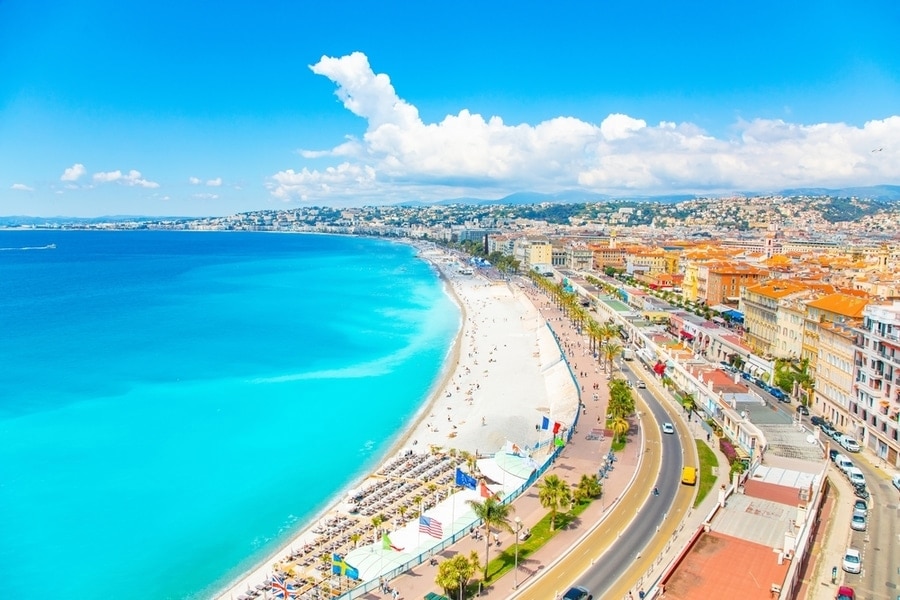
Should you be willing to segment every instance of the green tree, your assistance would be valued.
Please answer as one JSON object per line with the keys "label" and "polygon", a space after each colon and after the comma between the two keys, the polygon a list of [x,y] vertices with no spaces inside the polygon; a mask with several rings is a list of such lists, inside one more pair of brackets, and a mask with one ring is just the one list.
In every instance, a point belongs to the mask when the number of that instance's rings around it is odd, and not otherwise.
{"label": "green tree", "polygon": [[445,595],[456,600],[461,600],[465,597],[464,593],[469,582],[478,569],[478,554],[473,550],[468,557],[462,554],[457,554],[439,564],[435,582],[439,586],[444,590]]}
{"label": "green tree", "polygon": [[603,349],[603,356],[607,362],[607,371],[612,373],[614,360],[622,353],[622,346],[615,342],[609,341]]}
{"label": "green tree", "polygon": [[596,498],[602,496],[602,486],[596,474],[583,474],[573,493],[573,501],[580,502],[590,499]]}
{"label": "green tree", "polygon": [[613,378],[609,384],[609,400],[608,411],[611,416],[616,417],[626,417],[634,413],[635,407],[635,401],[631,389],[625,380],[617,378]]}
{"label": "green tree", "polygon": [[510,520],[510,516],[514,511],[514,507],[510,504],[505,504],[493,497],[489,497],[482,502],[473,499],[467,500],[467,503],[473,510],[477,519],[483,521],[485,528],[485,560],[483,570],[483,577],[485,581],[488,579],[488,572],[490,545],[491,543],[490,536],[492,528],[512,532],[513,530]]}
{"label": "green tree", "polygon": [[541,505],[551,511],[551,530],[555,530],[555,520],[558,510],[568,508],[572,503],[572,494],[570,486],[556,475],[551,474],[546,476],[538,485],[538,495]]}
{"label": "green tree", "polygon": [[617,441],[622,441],[630,428],[630,424],[626,418],[620,416],[616,416],[611,421],[610,426],[614,434]]}

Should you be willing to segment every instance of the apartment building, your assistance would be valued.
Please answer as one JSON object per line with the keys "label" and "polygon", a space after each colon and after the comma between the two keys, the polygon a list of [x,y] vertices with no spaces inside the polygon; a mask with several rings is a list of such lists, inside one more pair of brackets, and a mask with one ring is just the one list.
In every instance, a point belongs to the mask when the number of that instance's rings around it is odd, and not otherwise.
{"label": "apartment building", "polygon": [[552,246],[549,239],[545,237],[536,237],[526,236],[516,239],[513,245],[513,257],[518,260],[523,267],[527,269],[535,265],[546,265],[552,263]]}
{"label": "apartment building", "polygon": [[853,389],[855,366],[855,346],[857,335],[855,330],[862,322],[858,320],[841,323],[823,322],[818,327],[818,348],[814,381],[814,391],[810,407],[814,413],[822,415],[841,431],[852,431],[850,405],[853,398]]}
{"label": "apartment building", "polygon": [[778,314],[782,304],[808,297],[813,292],[804,284],[788,280],[771,280],[745,287],[741,295],[739,310],[744,313],[744,325],[747,344],[754,349],[754,353],[763,356],[778,356],[780,327],[786,327],[790,320],[784,317],[780,319]]}
{"label": "apartment building", "polygon": [[841,293],[832,293],[810,301],[806,302],[806,317],[804,322],[803,341],[801,352],[801,358],[807,361],[809,375],[815,378],[817,374],[819,351],[820,353],[822,325],[827,323],[842,324],[851,323],[862,318],[864,309],[869,302],[869,298]]}
{"label": "apartment building", "polygon": [[701,266],[698,270],[698,297],[709,306],[730,302],[739,302],[742,287],[754,285],[767,278],[769,274],[767,270],[742,263],[726,261],[719,261]]}
{"label": "apartment building", "polygon": [[856,376],[854,383],[855,394],[850,401],[849,411],[854,428],[849,430],[861,443],[894,467],[900,467],[900,435],[897,430],[900,417],[900,300],[887,305],[870,305],[864,308],[862,325],[857,328],[855,355]]}

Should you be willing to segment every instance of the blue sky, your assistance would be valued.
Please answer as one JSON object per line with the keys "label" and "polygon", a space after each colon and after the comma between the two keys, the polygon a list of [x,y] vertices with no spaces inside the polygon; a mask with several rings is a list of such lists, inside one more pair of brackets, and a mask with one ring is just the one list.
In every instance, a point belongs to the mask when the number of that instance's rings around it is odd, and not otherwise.
{"label": "blue sky", "polygon": [[648,1],[538,2],[283,2],[241,3],[58,1],[1,0],[0,5],[0,214],[49,216],[148,215],[224,215],[242,211],[310,205],[341,206],[464,197],[495,198],[518,191],[582,190],[610,194],[718,193],[741,190],[767,191],[800,186],[900,184],[900,56],[895,39],[900,26],[900,4],[893,0],[741,3]]}

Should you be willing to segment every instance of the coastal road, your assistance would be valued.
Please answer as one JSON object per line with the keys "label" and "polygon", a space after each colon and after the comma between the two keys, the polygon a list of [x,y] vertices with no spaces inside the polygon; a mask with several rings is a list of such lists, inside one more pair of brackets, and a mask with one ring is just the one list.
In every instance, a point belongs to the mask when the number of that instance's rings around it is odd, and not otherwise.
{"label": "coastal road", "polygon": [[[624,597],[663,550],[690,507],[695,489],[680,485],[683,450],[680,438],[693,439],[680,421],[669,416],[648,390],[638,390],[640,397],[637,407],[645,413],[642,424],[644,435],[644,457],[634,484],[624,495],[619,504],[602,525],[590,534],[574,551],[544,574],[517,597],[525,599],[550,598],[576,584],[589,588],[596,599]],[[667,421],[677,424],[678,435],[661,434],[659,423]],[[654,486],[660,491],[658,497],[651,494]],[[641,443],[639,438],[631,443]]]}

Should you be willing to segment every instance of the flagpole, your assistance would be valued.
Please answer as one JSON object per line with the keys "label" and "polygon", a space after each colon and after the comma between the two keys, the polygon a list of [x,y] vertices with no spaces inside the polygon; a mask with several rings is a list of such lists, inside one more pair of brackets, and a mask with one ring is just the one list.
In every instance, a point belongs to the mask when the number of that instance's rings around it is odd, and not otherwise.
{"label": "flagpole", "polygon": [[420,545],[421,531],[421,520],[423,516],[423,502],[420,496],[419,505],[419,526],[417,529],[417,549]]}

